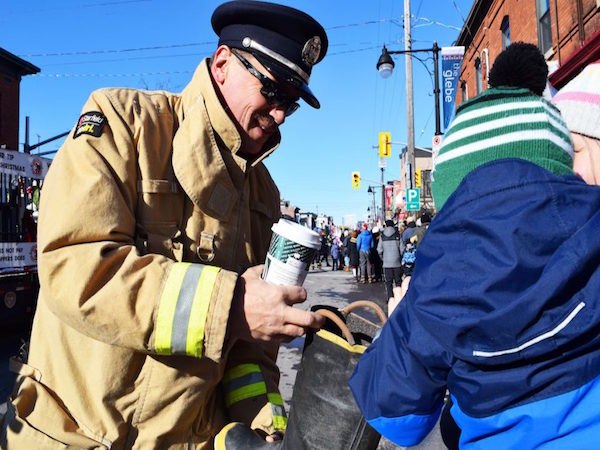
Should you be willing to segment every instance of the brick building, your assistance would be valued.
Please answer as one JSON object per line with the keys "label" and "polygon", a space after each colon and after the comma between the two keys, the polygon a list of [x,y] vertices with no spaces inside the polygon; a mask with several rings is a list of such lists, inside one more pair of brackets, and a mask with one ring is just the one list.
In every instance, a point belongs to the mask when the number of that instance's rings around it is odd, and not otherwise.
{"label": "brick building", "polygon": [[18,151],[19,122],[19,111],[20,83],[22,76],[38,73],[40,69],[32,64],[24,60],[1,48],[0,49],[0,148],[5,148]]}
{"label": "brick building", "polygon": [[521,41],[536,44],[544,54],[551,72],[550,81],[555,88],[559,89],[577,74],[587,63],[600,59],[600,0],[475,0],[470,12],[455,44],[466,48],[461,70],[460,86],[456,101],[460,103],[486,89],[489,71],[497,55],[511,42]]}

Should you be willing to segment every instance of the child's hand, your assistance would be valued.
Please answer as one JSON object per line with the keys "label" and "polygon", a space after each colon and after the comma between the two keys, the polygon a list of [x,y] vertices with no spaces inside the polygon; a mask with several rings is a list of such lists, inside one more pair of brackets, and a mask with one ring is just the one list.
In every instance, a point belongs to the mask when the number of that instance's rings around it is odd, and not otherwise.
{"label": "child's hand", "polygon": [[397,306],[402,300],[406,293],[408,289],[411,277],[407,275],[402,282],[401,286],[393,288],[394,297],[390,297],[388,304],[388,318]]}

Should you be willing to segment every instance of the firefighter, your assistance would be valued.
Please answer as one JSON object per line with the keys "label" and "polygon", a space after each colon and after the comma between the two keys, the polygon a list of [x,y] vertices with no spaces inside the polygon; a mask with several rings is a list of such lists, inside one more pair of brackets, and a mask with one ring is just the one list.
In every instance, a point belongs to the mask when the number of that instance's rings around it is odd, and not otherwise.
{"label": "firefighter", "polygon": [[321,105],[308,86],[312,67],[325,56],[328,41],[323,27],[307,14],[292,8],[258,1],[233,1],[218,6],[210,21],[220,41],[214,55],[202,61],[182,94],[104,88],[91,94],[74,129],[55,158],[44,184],[39,217],[39,270],[41,287],[28,360],[14,360],[12,366],[19,373],[0,435],[1,448],[129,448],[211,449],[213,436],[226,422],[243,421],[271,440],[285,430],[286,416],[278,385],[279,373],[275,363],[278,343],[320,326],[322,320],[313,313],[291,307],[307,298],[303,287],[267,285],[260,277],[274,222],[280,218],[279,191],[262,161],[280,145],[280,124],[298,108],[300,98],[316,109]]}

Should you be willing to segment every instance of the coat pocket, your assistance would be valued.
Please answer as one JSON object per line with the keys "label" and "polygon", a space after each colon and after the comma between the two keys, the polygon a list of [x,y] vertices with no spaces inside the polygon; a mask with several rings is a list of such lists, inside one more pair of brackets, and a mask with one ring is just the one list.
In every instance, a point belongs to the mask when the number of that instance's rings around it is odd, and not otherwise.
{"label": "coat pocket", "polygon": [[7,412],[4,418],[0,435],[0,448],[29,449],[57,449],[74,448],[90,450],[109,449],[111,445],[109,441],[101,442],[89,437],[70,414],[63,408],[60,402],[46,386],[41,383],[41,373],[27,364],[12,361],[11,371],[15,369],[19,373],[13,394],[7,403]]}

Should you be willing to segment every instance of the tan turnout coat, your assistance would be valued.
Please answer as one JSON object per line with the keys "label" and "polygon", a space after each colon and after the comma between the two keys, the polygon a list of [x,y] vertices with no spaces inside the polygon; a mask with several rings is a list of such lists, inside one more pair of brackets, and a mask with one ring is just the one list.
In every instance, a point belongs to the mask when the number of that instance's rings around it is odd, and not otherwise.
{"label": "tan turnout coat", "polygon": [[264,261],[271,235],[270,227],[280,216],[278,190],[261,160],[278,146],[279,133],[265,145],[265,152],[252,165],[238,155],[241,143],[240,135],[218,99],[209,75],[209,61],[205,60],[181,95],[125,89],[103,89],[93,93],[82,111],[107,119],[98,137],[91,133],[95,125],[78,135],[80,122],[56,156],[43,187],[39,224],[39,271],[41,288],[27,364],[12,364],[20,372],[4,426],[9,449],[64,448],[212,448],[212,437],[227,421],[243,421],[268,432],[285,427],[285,414],[277,386],[276,349],[237,341],[227,336],[227,323],[238,272]]}

